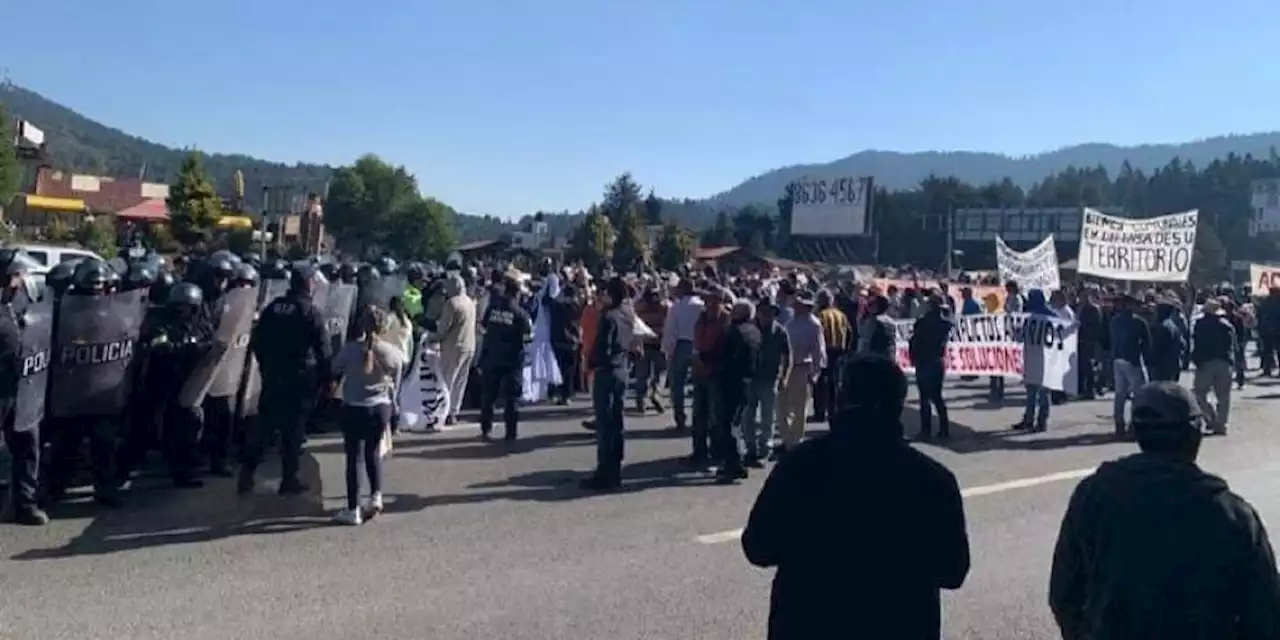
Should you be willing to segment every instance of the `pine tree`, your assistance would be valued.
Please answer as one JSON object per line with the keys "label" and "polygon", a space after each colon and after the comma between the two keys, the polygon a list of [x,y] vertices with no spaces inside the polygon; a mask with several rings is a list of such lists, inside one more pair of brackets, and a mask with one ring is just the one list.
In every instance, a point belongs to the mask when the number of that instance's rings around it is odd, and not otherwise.
{"label": "pine tree", "polygon": [[609,220],[594,204],[581,224],[573,233],[567,257],[571,260],[580,260],[590,268],[599,268],[612,257],[617,234]]}
{"label": "pine tree", "polygon": [[616,269],[623,274],[636,270],[648,261],[648,243],[641,212],[642,204],[637,204],[632,210],[622,215],[620,219],[616,244],[614,248],[613,259]]}
{"label": "pine tree", "polygon": [[690,234],[673,223],[669,223],[664,226],[656,248],[654,252],[654,262],[658,268],[666,270],[675,270],[681,265],[687,262],[693,257],[695,248],[693,238]]}
{"label": "pine tree", "polygon": [[171,187],[166,203],[170,213],[170,224],[176,238],[184,244],[194,244],[208,241],[216,230],[222,215],[222,203],[212,182],[204,172],[199,154],[191,152],[184,161],[177,180]]}

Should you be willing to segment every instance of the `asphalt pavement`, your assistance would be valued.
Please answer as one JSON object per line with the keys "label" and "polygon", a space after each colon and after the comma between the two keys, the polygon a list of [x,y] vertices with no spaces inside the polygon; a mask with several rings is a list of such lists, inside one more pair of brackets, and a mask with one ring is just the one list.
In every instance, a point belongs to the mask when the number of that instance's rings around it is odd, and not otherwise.
{"label": "asphalt pavement", "polygon": [[[522,439],[513,445],[478,442],[475,428],[399,438],[386,470],[387,513],[357,529],[330,525],[329,518],[343,501],[341,441],[322,436],[311,441],[303,472],[314,488],[312,496],[279,498],[269,477],[249,499],[234,496],[233,481],[219,480],[200,490],[183,493],[144,479],[120,512],[100,512],[85,500],[58,506],[46,529],[0,526],[0,639],[208,640],[307,640],[396,638],[538,640],[750,640],[764,637],[771,573],[747,565],[735,538],[764,476],[758,472],[739,486],[718,486],[679,467],[689,442],[670,433],[668,416],[629,417],[625,491],[604,495],[584,494],[574,483],[594,462],[593,438],[570,413],[557,408],[523,425]],[[1057,637],[1045,600],[1049,563],[1060,520],[1073,485],[1096,464],[1134,451],[1134,444],[1112,442],[1109,399],[1055,406],[1047,434],[1014,434],[1006,428],[1021,415],[1016,384],[1005,406],[988,406],[983,383],[952,383],[953,440],[945,445],[918,445],[956,472],[965,493],[974,564],[965,586],[944,599],[945,638],[1028,639]],[[1253,385],[1237,396],[1230,436],[1206,440],[1202,464],[1223,476],[1272,523],[1280,522],[1279,462],[1271,433],[1280,390],[1278,386]]]}

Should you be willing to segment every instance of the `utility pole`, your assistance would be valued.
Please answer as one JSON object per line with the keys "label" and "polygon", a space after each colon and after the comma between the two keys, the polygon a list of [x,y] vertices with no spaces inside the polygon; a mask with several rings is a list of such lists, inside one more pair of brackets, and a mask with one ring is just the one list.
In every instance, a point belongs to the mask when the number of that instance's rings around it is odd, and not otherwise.
{"label": "utility pole", "polygon": [[945,276],[949,282],[953,275],[953,264],[955,225],[955,215],[954,204],[949,203],[946,219],[945,240],[946,238],[945,249],[946,253],[945,262]]}

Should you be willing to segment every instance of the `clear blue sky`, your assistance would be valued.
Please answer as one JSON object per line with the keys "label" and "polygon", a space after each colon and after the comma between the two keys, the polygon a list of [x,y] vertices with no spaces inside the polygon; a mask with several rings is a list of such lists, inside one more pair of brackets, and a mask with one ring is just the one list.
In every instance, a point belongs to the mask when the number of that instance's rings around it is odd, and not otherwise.
{"label": "clear blue sky", "polygon": [[423,191],[468,212],[514,216],[540,209],[580,209],[599,197],[605,183],[625,169],[666,197],[703,197],[784,164],[832,160],[865,149],[972,149],[1027,154],[1082,142],[1174,142],[1219,134],[1280,129],[1279,1],[1275,0],[1016,0],[466,0],[377,0],[365,3],[330,0],[45,0],[4,5],[0,60],[14,81],[118,128],[165,144],[244,153],[272,160],[344,163],[372,151],[415,172]]}

